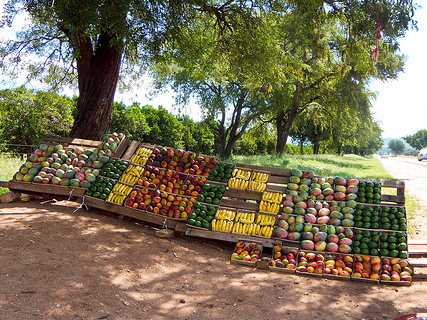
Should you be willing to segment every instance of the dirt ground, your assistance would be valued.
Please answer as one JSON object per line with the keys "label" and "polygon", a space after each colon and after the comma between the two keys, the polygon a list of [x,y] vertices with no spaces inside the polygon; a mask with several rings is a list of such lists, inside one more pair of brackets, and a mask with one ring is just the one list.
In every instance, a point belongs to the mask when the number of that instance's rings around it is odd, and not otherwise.
{"label": "dirt ground", "polygon": [[[414,281],[411,287],[405,287],[313,278],[274,272],[233,265],[229,262],[233,247],[228,243],[210,242],[192,237],[161,239],[155,237],[156,228],[102,214],[94,210],[77,209],[78,203],[67,201],[41,204],[42,200],[34,200],[27,203],[0,204],[0,319],[12,320],[43,319],[264,319],[391,319],[405,314],[427,312],[427,284],[422,281]],[[418,216],[425,218],[427,209],[421,201],[413,222],[417,225]],[[425,237],[425,224],[418,227],[416,237]]]}

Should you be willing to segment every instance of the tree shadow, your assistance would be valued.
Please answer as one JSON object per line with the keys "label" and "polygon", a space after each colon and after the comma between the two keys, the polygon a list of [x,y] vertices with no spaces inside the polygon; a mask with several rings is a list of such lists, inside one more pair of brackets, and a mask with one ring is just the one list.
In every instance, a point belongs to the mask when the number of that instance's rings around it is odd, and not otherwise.
{"label": "tree shadow", "polygon": [[16,319],[42,318],[47,319],[99,319],[103,317],[114,319],[365,319],[392,319],[401,313],[422,312],[427,294],[427,288],[414,283],[411,287],[397,287],[366,283],[323,279],[261,270],[235,265],[229,262],[233,247],[228,243],[189,237],[168,239],[159,239],[154,236],[156,228],[81,209],[74,213],[74,208],[34,205],[34,213],[12,213],[0,216],[2,246],[0,264],[0,276],[3,280],[0,292],[0,319],[14,319],[5,315],[13,314]]}

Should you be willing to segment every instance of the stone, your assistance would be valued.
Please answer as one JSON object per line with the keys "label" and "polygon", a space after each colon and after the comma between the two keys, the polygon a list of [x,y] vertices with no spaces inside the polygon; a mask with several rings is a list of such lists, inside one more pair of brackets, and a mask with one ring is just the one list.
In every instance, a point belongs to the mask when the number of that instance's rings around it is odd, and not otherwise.
{"label": "stone", "polygon": [[158,230],[155,234],[156,237],[165,239],[169,239],[174,237],[174,230],[170,229],[160,229],[162,230]]}
{"label": "stone", "polygon": [[13,192],[6,192],[8,193],[3,193],[0,198],[0,202],[3,203],[9,203],[18,201],[20,199],[21,193]]}

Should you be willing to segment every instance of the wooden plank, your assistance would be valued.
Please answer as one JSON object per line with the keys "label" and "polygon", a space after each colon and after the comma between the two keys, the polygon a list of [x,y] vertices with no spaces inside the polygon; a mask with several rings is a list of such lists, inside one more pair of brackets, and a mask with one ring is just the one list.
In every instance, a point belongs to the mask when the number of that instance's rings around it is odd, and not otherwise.
{"label": "wooden plank", "polygon": [[[121,158],[122,158],[125,160],[130,160],[131,158],[134,154],[141,144],[139,141],[131,141],[128,147],[124,153],[123,154]],[[128,141],[130,140],[125,139]]]}
{"label": "wooden plank", "polygon": [[91,140],[81,139],[75,138],[70,142],[69,146],[79,146],[92,148],[96,148],[100,145],[101,141],[97,141]]}
{"label": "wooden plank", "polygon": [[121,205],[108,202],[96,198],[90,197],[85,197],[84,202],[87,206],[111,212],[142,221],[169,228],[174,229],[178,225],[176,224],[182,223],[182,220],[173,219],[160,215],[147,213],[141,210],[133,208],[126,207]]}
{"label": "wooden plank", "polygon": [[235,198],[237,198],[247,200],[261,201],[263,193],[259,191],[249,190],[240,189],[236,188],[229,188],[224,192],[224,197]]}
{"label": "wooden plank", "polygon": [[223,241],[236,242],[240,240],[258,242],[262,243],[263,247],[273,247],[275,242],[272,238],[259,237],[241,234],[213,231],[207,229],[199,228],[188,227],[188,228],[185,234],[186,236],[190,236],[210,239],[214,239]]}
{"label": "wooden plank", "polygon": [[55,195],[61,195],[65,196],[69,195],[73,197],[82,197],[88,189],[82,188],[63,186],[49,184],[45,184],[26,182],[15,181],[11,181],[9,188],[10,190],[23,192],[27,191],[30,192],[35,193]]}
{"label": "wooden plank", "polygon": [[244,168],[257,171],[263,171],[270,172],[270,174],[274,176],[274,175],[279,176],[290,177],[291,175],[291,170],[289,169],[285,169],[273,167],[258,166],[254,165],[245,164],[237,163],[233,163],[239,168]]}
{"label": "wooden plank", "polygon": [[427,274],[414,274],[412,277],[413,281],[427,280]]}
{"label": "wooden plank", "polygon": [[289,183],[289,177],[283,176],[274,175],[270,175],[270,176],[267,183],[269,184],[273,183],[274,184],[283,184],[285,185]]}
{"label": "wooden plank", "polygon": [[427,267],[427,259],[409,259],[408,262],[409,263],[411,267],[418,268],[423,268]]}
{"label": "wooden plank", "polygon": [[61,137],[46,135],[48,136],[45,136],[43,141],[51,143],[54,142],[66,144],[70,146],[82,146],[91,147],[95,148],[98,147],[101,142],[101,141],[82,139],[78,138],[66,137]]}
{"label": "wooden plank", "polygon": [[0,187],[7,188],[9,188],[9,183],[11,182],[7,181],[0,181]]}
{"label": "wooden plank", "polygon": [[130,158],[130,157],[127,159],[124,157],[124,154],[128,149],[132,142],[139,143],[138,141],[131,141],[125,138],[121,140],[117,148],[114,152],[114,157],[119,158],[123,158],[124,160],[129,160]]}
{"label": "wooden plank", "polygon": [[408,241],[408,245],[427,245],[427,240],[423,240],[409,239]]}
{"label": "wooden plank", "polygon": [[404,194],[402,198],[402,196],[390,195],[382,194],[381,196],[381,200],[382,204],[388,202],[394,203],[398,205],[402,205],[402,207],[405,203],[405,199]]}
{"label": "wooden plank", "polygon": [[233,199],[222,198],[220,204],[220,206],[227,207],[243,209],[253,211],[257,211],[259,207],[259,204],[257,203],[248,202],[241,200],[242,201],[237,201]]}
{"label": "wooden plank", "polygon": [[427,256],[427,251],[426,249],[422,250],[409,249],[408,252],[409,257],[422,257]]}
{"label": "wooden plank", "polygon": [[279,185],[267,184],[267,186],[266,190],[269,191],[278,192],[284,194],[287,192],[287,187],[283,186],[284,185]]}
{"label": "wooden plank", "polygon": [[400,180],[374,180],[372,181],[381,183],[382,188],[383,187],[387,187],[401,189],[405,189],[405,182]]}

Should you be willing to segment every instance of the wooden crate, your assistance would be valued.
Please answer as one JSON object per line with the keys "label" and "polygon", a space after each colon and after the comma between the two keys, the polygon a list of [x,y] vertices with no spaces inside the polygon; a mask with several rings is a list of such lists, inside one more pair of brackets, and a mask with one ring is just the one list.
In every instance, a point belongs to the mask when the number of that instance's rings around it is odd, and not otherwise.
{"label": "wooden crate", "polygon": [[374,180],[374,182],[378,182],[381,183],[382,189],[383,187],[387,188],[391,188],[396,189],[396,195],[390,195],[382,194],[381,197],[381,205],[385,205],[389,204],[399,206],[404,206],[405,204],[405,182],[403,181],[398,181],[378,180]]}

